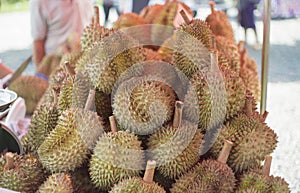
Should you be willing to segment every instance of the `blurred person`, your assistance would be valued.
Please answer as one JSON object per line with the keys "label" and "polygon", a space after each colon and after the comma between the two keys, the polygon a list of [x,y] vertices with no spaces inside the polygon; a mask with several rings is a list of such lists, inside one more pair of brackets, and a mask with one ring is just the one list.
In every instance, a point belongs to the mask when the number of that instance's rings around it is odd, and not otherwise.
{"label": "blurred person", "polygon": [[31,29],[31,33],[33,40],[33,61],[37,69],[41,63],[44,57],[48,55],[54,54],[58,48],[63,47],[66,42],[70,36],[79,38],[85,26],[89,24],[91,20],[92,16],[92,2],[88,0],[61,0],[57,1],[47,0],[30,0],[30,9]]}
{"label": "blurred person", "polygon": [[107,25],[109,17],[109,15],[111,8],[115,8],[118,15],[120,15],[119,6],[119,0],[103,0],[103,7],[105,16],[104,25]]}
{"label": "blurred person", "polygon": [[239,24],[243,27],[245,36],[245,42],[247,45],[247,29],[251,28],[254,32],[256,40],[256,42],[254,46],[255,49],[259,49],[259,42],[256,28],[255,21],[254,11],[256,8],[260,0],[239,0],[237,5],[238,11],[238,20]]}
{"label": "blurred person", "polygon": [[132,12],[139,14],[142,9],[148,5],[150,0],[133,0],[132,7]]}

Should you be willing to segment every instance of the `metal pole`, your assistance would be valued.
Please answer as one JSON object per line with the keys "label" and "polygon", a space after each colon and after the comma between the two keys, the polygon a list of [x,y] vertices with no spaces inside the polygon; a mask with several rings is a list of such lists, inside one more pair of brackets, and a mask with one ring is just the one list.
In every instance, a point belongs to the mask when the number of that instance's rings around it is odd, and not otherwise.
{"label": "metal pole", "polygon": [[264,28],[263,29],[263,36],[262,55],[262,62],[261,81],[261,94],[260,109],[260,113],[263,114],[266,110],[267,93],[268,73],[269,56],[270,38],[270,31],[271,11],[271,0],[264,0],[264,5],[263,24]]}

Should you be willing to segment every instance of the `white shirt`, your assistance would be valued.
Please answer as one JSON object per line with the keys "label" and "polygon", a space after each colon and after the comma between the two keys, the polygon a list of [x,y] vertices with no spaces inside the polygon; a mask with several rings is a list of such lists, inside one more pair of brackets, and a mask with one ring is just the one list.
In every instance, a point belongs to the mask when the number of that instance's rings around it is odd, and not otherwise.
{"label": "white shirt", "polygon": [[90,23],[93,12],[92,9],[92,2],[88,0],[30,0],[31,26],[31,33],[34,40],[45,40],[45,49],[46,55],[54,53],[58,47],[59,47],[66,41],[70,34],[76,33],[81,34],[84,27]]}

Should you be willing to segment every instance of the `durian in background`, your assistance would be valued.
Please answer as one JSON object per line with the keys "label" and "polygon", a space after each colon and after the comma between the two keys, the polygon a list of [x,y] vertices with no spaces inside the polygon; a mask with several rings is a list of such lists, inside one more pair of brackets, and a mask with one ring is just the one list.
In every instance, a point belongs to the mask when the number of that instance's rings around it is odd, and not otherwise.
{"label": "durian in background", "polygon": [[121,127],[126,130],[129,130],[135,134],[140,135],[147,135],[152,133],[156,130],[162,125],[166,123],[171,120],[174,111],[174,107],[176,96],[173,89],[168,85],[167,85],[165,80],[155,76],[147,76],[143,77],[134,77],[128,80],[123,82],[117,89],[113,96],[113,113]]}
{"label": "durian in background", "polygon": [[225,141],[223,148],[217,160],[207,159],[209,160],[204,160],[200,162],[190,170],[186,173],[178,178],[171,189],[171,193],[195,192],[200,193],[214,192],[219,193],[230,193],[234,192],[236,181],[234,174],[231,168],[225,164],[226,162],[232,146],[232,142],[228,141]]}
{"label": "durian in background", "polygon": [[29,127],[29,131],[21,138],[21,143],[23,147],[25,153],[29,153],[32,154],[37,155],[37,150],[39,147],[43,142],[47,136],[55,127],[57,123],[58,118],[60,114],[57,108],[58,92],[57,88],[52,88],[52,93],[54,96],[54,102],[45,103],[38,107],[34,112],[31,118],[31,122]]}
{"label": "durian in background", "polygon": [[50,175],[45,182],[41,185],[36,193],[73,193],[74,191],[72,183],[71,178],[68,174],[64,173],[53,173],[55,174]]}
{"label": "durian in background", "polygon": [[182,113],[183,103],[177,100],[175,107],[175,112],[174,116],[173,123],[161,128],[149,137],[147,145],[148,146],[149,158],[157,161],[157,170],[164,176],[171,179],[175,179],[193,167],[199,160],[200,156],[200,152],[202,141],[203,136],[197,128],[197,125],[185,120],[182,120]]}
{"label": "durian in background", "polygon": [[280,193],[290,193],[290,188],[289,190],[288,184],[283,178],[279,177],[271,176],[269,175],[271,166],[272,157],[268,155],[265,158],[264,164],[262,170],[256,170],[245,173],[241,178],[238,186],[236,192],[239,193],[265,192]]}
{"label": "durian in background", "polygon": [[239,175],[257,167],[260,163],[260,162],[264,160],[265,156],[273,152],[277,144],[277,136],[271,128],[266,125],[265,121],[267,113],[261,115],[257,112],[253,111],[253,97],[247,93],[245,105],[245,110],[240,113],[235,117],[228,121],[221,129],[217,139],[210,150],[212,156],[216,157],[222,148],[222,142],[226,139],[231,140],[234,144],[230,155],[228,159],[228,164],[234,171],[238,175]]}
{"label": "durian in background", "polygon": [[71,108],[64,111],[62,113],[58,120],[56,127],[52,130],[45,140],[41,145],[38,150],[38,154],[41,161],[44,167],[48,170],[52,172],[64,172],[73,171],[77,168],[81,166],[88,158],[98,139],[104,132],[101,120],[96,113],[89,110],[94,105],[94,101],[95,91],[91,90],[86,104],[85,109],[75,108]]}
{"label": "durian in background", "polygon": [[37,158],[29,155],[20,155],[14,154],[8,151],[6,154],[0,157],[0,187],[16,191],[30,193],[35,193],[38,187],[42,184],[46,177],[41,164]]}
{"label": "durian in background", "polygon": [[25,100],[26,108],[26,114],[32,114],[36,108],[40,100],[48,87],[48,83],[46,80],[36,76],[27,75],[23,75],[19,77],[13,82],[13,83],[9,85],[8,89],[13,91],[15,92],[21,97]]}
{"label": "durian in background", "polygon": [[234,41],[235,41],[234,32],[231,24],[225,12],[221,11],[216,11],[215,8],[215,3],[214,1],[210,1],[209,3],[211,8],[211,14],[207,16],[206,20],[205,21],[209,24],[210,28],[215,35],[218,36],[223,36]]}
{"label": "durian in background", "polygon": [[99,139],[93,151],[92,158],[91,156],[89,171],[91,179],[94,185],[102,190],[109,190],[117,183],[122,179],[126,179],[130,177],[139,176],[144,165],[144,153],[141,147],[141,143],[136,136],[128,131],[118,131],[117,124],[113,115],[110,118],[111,132],[103,134]]}
{"label": "durian in background", "polygon": [[152,24],[156,18],[160,13],[163,10],[164,6],[163,4],[155,4],[153,5],[144,7],[141,11],[139,15],[149,24]]}
{"label": "durian in background", "polygon": [[166,192],[163,188],[153,181],[153,178],[155,170],[156,162],[154,161],[150,161],[150,159],[147,163],[145,173],[143,178],[137,177],[132,177],[128,179],[125,179],[121,181],[114,186],[111,191],[108,192],[112,193],[141,193],[139,192],[148,193],[166,193]]}

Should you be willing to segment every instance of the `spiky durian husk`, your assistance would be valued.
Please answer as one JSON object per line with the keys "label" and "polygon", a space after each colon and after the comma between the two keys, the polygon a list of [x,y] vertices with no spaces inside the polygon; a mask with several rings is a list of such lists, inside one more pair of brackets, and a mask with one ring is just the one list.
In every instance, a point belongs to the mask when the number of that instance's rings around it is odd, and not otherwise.
{"label": "spiky durian husk", "polygon": [[172,190],[171,188],[171,193],[180,193],[184,192],[203,193],[212,192],[225,193],[229,193],[234,192],[236,180],[232,169],[225,164],[219,162],[214,160],[204,160],[198,164],[185,174],[180,177],[173,185]]}
{"label": "spiky durian husk", "polygon": [[289,185],[283,178],[276,176],[277,177],[273,176],[271,176],[269,177],[271,189],[271,191],[269,192],[274,193],[290,193]]}
{"label": "spiky durian husk", "polygon": [[243,80],[240,78],[239,74],[225,67],[220,67],[224,80],[226,91],[226,118],[229,119],[233,117],[239,113],[243,108],[245,104],[245,100],[246,90]]}
{"label": "spiky durian husk", "polygon": [[207,16],[206,20],[205,21],[209,24],[210,28],[215,35],[218,36],[223,36],[229,39],[234,40],[235,40],[234,35],[233,29],[231,24],[225,12],[221,11],[214,11],[214,12]]}
{"label": "spiky durian husk", "polygon": [[31,193],[35,192],[45,179],[45,174],[43,170],[42,166],[38,159],[32,156],[28,155],[24,155],[20,156],[21,155],[14,154],[14,168],[9,169],[5,169],[5,167],[6,161],[4,156],[0,156],[0,187],[5,188],[16,191],[22,192]]}
{"label": "spiky durian husk", "polygon": [[172,179],[174,179],[184,173],[199,161],[199,154],[203,136],[197,128],[197,125],[187,121],[182,121],[182,122],[179,128],[175,128],[171,125],[162,128],[150,136],[148,144],[148,149],[152,160],[156,160],[158,164],[157,168],[159,172],[163,175]]}
{"label": "spiky durian husk", "polygon": [[198,127],[201,131],[203,133],[213,128],[217,128],[225,120],[226,114],[226,93],[224,81],[222,77],[222,74],[214,72],[215,73],[208,73],[204,75],[199,72],[194,74],[188,89],[187,94],[185,97],[184,102],[183,115],[189,120],[195,123],[198,123]]}
{"label": "spiky durian husk", "polygon": [[63,55],[61,59],[60,64],[62,64],[67,61],[69,62],[72,68],[75,68],[76,65],[75,65],[80,57],[81,57],[82,53],[83,52],[77,52],[73,53],[74,52],[70,53],[67,53]]}
{"label": "spiky durian husk", "polygon": [[[95,55],[88,59],[85,68],[87,72],[93,86],[106,94],[110,94],[116,82],[121,74],[134,64],[139,62],[144,61],[145,57],[141,47],[139,47],[137,41],[121,32],[115,32],[106,39],[104,39],[99,42],[97,42],[89,52],[95,53]],[[109,44],[111,46],[105,46]]]}
{"label": "spiky durian husk", "polygon": [[260,175],[254,172],[249,172],[242,177],[238,187],[237,188],[236,192],[239,193],[264,193],[271,192],[271,190],[269,184],[269,180],[267,176]]}
{"label": "spiky durian husk", "polygon": [[36,108],[38,103],[42,97],[48,87],[48,82],[45,80],[36,76],[27,75],[23,75],[15,80],[8,88],[13,91],[14,91],[21,97],[25,100],[26,108],[26,113],[31,114]]}
{"label": "spiky durian husk", "polygon": [[30,127],[28,133],[24,136],[22,137],[21,142],[23,146],[23,148],[26,153],[30,153],[37,154],[37,150],[41,144],[42,144],[46,137],[55,127],[56,126],[59,115],[58,109],[57,108],[55,104],[51,104],[47,103],[49,104],[43,104],[35,110],[31,119],[31,122]]}
{"label": "spiky durian husk", "polygon": [[82,33],[81,38],[81,43],[82,51],[86,51],[93,43],[102,39],[112,33],[112,30],[104,27],[97,24],[90,24],[89,26],[85,27]]}
{"label": "spiky durian husk", "polygon": [[152,24],[157,16],[159,15],[162,10],[163,10],[164,6],[160,4],[155,4],[153,5],[144,7],[141,11],[139,15],[149,24]]}
{"label": "spiky durian husk", "polygon": [[64,80],[61,86],[59,95],[58,100],[58,108],[60,113],[61,113],[67,109],[71,107],[73,93],[74,77],[72,75],[68,75]]}
{"label": "spiky durian husk", "polygon": [[64,111],[60,117],[54,130],[52,130],[45,140],[41,145],[38,150],[38,154],[41,161],[45,168],[53,172],[63,172],[72,171],[76,168],[81,166],[87,159],[91,149],[93,148],[99,136],[104,132],[100,121],[98,117],[94,112],[86,111],[79,109],[69,109]]}
{"label": "spiky durian husk", "polygon": [[49,77],[55,69],[59,66],[62,56],[62,54],[56,53],[53,54],[44,56],[42,60],[38,67],[37,66],[36,72],[43,74],[47,77]]}
{"label": "spiky durian husk", "polygon": [[276,146],[277,142],[277,136],[271,128],[261,121],[261,117],[257,113],[251,116],[248,116],[242,113],[236,117],[227,122],[220,131],[220,133],[212,148],[211,147],[211,152],[216,158],[222,148],[224,139],[231,140],[234,144],[230,154],[227,162],[230,167],[234,170],[236,174],[240,174],[245,172],[258,166],[260,162],[264,160],[265,156],[273,152]]}
{"label": "spiky durian husk", "polygon": [[174,41],[173,36],[165,40],[158,50],[157,52],[162,60],[171,64],[173,64],[173,55],[174,47],[173,47],[174,45]]}
{"label": "spiky durian husk", "polygon": [[175,101],[176,97],[174,91],[160,78],[153,76],[146,76],[148,77],[133,78],[122,83],[118,88],[114,96],[113,101],[113,113],[121,127],[134,133],[140,135],[147,135],[152,133],[157,129],[163,124],[171,120],[173,114]]}
{"label": "spiky durian husk", "polygon": [[98,90],[96,90],[95,97],[95,108],[97,113],[102,119],[105,127],[104,128],[106,132],[108,132],[110,131],[109,122],[109,117],[113,114],[112,112],[111,99],[111,95],[104,93]]}
{"label": "spiky durian husk", "polygon": [[127,131],[120,131],[115,133],[107,133],[100,137],[95,148],[90,161],[90,167],[89,169],[92,182],[98,187],[104,190],[109,190],[115,184],[122,179],[139,175],[141,171],[139,168],[142,168],[144,163],[144,154],[141,149],[141,143],[135,135]]}
{"label": "spiky durian husk", "polygon": [[256,100],[258,100],[260,96],[260,86],[258,74],[257,64],[254,59],[248,56],[247,55],[246,60],[242,65],[241,63],[241,66],[240,75],[243,80],[245,85],[247,89],[251,91],[255,97]]}
{"label": "spiky durian husk", "polygon": [[73,187],[71,179],[69,175],[64,173],[55,173],[48,177],[46,181],[40,186],[37,192],[38,193],[73,193]]}
{"label": "spiky durian husk", "polygon": [[240,73],[240,54],[238,50],[238,48],[236,44],[233,40],[226,38],[222,36],[215,36],[216,44],[217,49],[219,54],[220,55],[228,60],[230,69],[238,73]]}
{"label": "spiky durian husk", "polygon": [[[203,71],[207,71],[208,67],[209,69],[211,65],[210,53],[209,50],[200,38],[199,39],[195,36],[194,35],[189,33],[184,27],[190,28],[190,26],[186,25],[187,26],[182,26],[180,30],[176,31],[174,35],[174,65],[185,74],[188,78],[192,78],[193,74],[197,72],[197,71],[201,71],[203,74]],[[210,39],[210,36],[206,37]]]}
{"label": "spiky durian husk", "polygon": [[114,186],[111,191],[108,192],[113,193],[142,193],[140,192],[149,193],[166,193],[166,191],[156,183],[154,182],[150,183],[144,182],[141,178],[135,177],[134,177],[127,179],[123,180]]}
{"label": "spiky durian husk", "polygon": [[142,18],[142,17],[135,13],[125,13],[121,15],[120,15],[117,20],[113,23],[113,28],[118,30],[121,29],[138,25],[144,25],[148,23]]}
{"label": "spiky durian husk", "polygon": [[159,56],[158,52],[148,48],[144,48],[145,56],[146,56],[145,60],[160,61],[161,59],[160,54]]}

